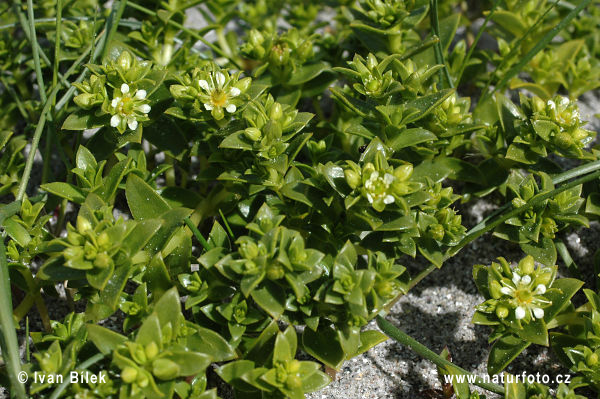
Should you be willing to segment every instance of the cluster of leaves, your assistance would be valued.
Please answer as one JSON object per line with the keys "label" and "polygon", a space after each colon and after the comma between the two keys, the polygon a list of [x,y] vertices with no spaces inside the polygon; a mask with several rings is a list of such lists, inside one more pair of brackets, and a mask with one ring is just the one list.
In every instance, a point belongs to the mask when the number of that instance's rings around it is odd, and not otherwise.
{"label": "cluster of leaves", "polygon": [[[589,303],[577,309],[570,301],[584,283],[574,278],[556,278],[558,252],[569,263],[561,235],[600,216],[600,192],[596,181],[562,187],[565,179],[597,172],[599,151],[579,114],[576,98],[600,84],[600,45],[598,9],[572,12],[587,3],[499,0],[486,12],[484,2],[467,7],[463,1],[392,0],[251,2],[228,0],[113,1],[105,11],[96,0],[46,1],[0,11],[0,201],[0,217],[11,285],[20,300],[14,309],[1,309],[11,301],[0,298],[0,314],[20,322],[35,305],[47,331],[32,333],[34,358],[23,365],[26,371],[65,376],[81,369],[106,377],[107,383],[85,382],[57,387],[46,380],[29,385],[29,394],[38,398],[84,398],[217,399],[217,392],[207,381],[211,369],[242,398],[298,399],[330,382],[321,365],[338,371],[344,362],[385,340],[386,336],[364,326],[483,231],[519,244],[527,256],[513,269],[506,260],[474,268],[475,281],[485,300],[477,309],[472,322],[492,326],[489,372],[499,372],[530,344],[553,345],[562,361],[580,376],[573,385],[558,387],[558,398],[576,398],[579,387],[600,388],[600,301],[593,291],[585,290]],[[467,232],[458,204],[483,197],[504,204],[505,218]],[[69,302],[81,310],[58,321],[47,310],[45,298],[58,295],[57,287],[64,289]],[[497,50],[469,41],[473,19],[487,15]],[[548,398],[547,386],[507,385],[515,398]],[[412,279],[402,262],[421,255],[431,266]],[[200,29],[189,28],[189,10],[199,11],[208,24]],[[30,179],[38,143],[43,146],[41,174]],[[456,384],[453,391],[460,399],[484,397]],[[562,171],[563,157],[584,165],[574,171]],[[101,327],[100,321],[120,315],[119,328]],[[572,21],[556,41],[553,26],[562,21]],[[317,361],[298,360],[300,350]],[[454,37],[460,25],[468,37]],[[439,374],[458,372],[449,366]],[[213,30],[214,43],[204,39]],[[529,60],[515,73],[521,59]]]}

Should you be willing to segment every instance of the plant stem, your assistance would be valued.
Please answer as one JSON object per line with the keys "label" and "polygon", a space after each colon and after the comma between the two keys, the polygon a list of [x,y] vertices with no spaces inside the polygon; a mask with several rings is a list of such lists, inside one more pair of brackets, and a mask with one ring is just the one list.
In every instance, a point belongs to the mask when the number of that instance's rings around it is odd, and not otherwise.
{"label": "plant stem", "polygon": [[[377,316],[377,324],[382,331],[391,338],[408,347],[413,351],[422,357],[432,362],[437,366],[441,368],[445,368],[449,371],[456,370],[461,374],[470,375],[474,375],[440,356],[416,340],[397,328],[381,316]],[[480,377],[476,377],[474,384],[489,391],[499,394],[504,394],[504,388],[499,385],[483,381]]]}
{"label": "plant stem", "polygon": [[[497,84],[492,92],[483,93],[482,100],[489,96],[493,92],[502,90],[507,83],[522,70],[523,67],[530,62],[536,54],[547,46],[557,34],[569,24],[579,13],[582,10],[590,4],[591,0],[583,0],[572,10],[551,30],[546,33],[531,50],[524,55],[519,62],[515,65],[506,73],[498,84]],[[551,6],[551,8],[555,6],[557,2]],[[509,57],[505,57],[507,60]]]}
{"label": "plant stem", "polygon": [[[19,348],[15,326],[13,320],[13,312],[10,279],[5,251],[4,238],[0,235],[0,283],[2,288],[0,291],[0,326],[2,327],[0,331],[2,339],[0,341],[2,353],[6,366],[7,372],[11,386],[11,391],[18,399],[26,399],[25,385],[19,382],[18,376],[21,371],[21,366],[19,352]],[[0,215],[0,225],[4,221],[4,217]]]}
{"label": "plant stem", "polygon": [[486,17],[475,38],[469,49],[469,50],[463,62],[460,70],[456,78],[456,86],[459,86],[465,69],[474,52],[474,51],[488,24],[494,14],[497,7],[501,0],[495,0],[495,1],[490,11]]}
{"label": "plant stem", "polygon": [[227,231],[231,239],[235,239],[235,237],[225,216],[221,210],[220,208],[219,211],[218,211],[221,217]]}
{"label": "plant stem", "polygon": [[39,42],[37,42],[37,38],[34,20],[33,5],[33,0],[27,0],[27,7],[29,23],[30,35],[30,39],[32,46],[32,50],[34,62],[34,66],[40,95],[42,102],[46,102],[47,98],[46,94],[45,85],[41,69],[40,58],[39,54],[40,50]]}
{"label": "plant stem", "polygon": [[[84,362],[79,365],[76,369],[79,370],[84,370],[88,368],[94,364],[100,361],[105,357],[103,353],[99,353],[89,358]],[[64,379],[66,380],[62,383],[55,389],[49,399],[56,399],[60,397],[60,396],[70,383],[69,379]]]}
{"label": "plant stem", "polygon": [[35,158],[35,154],[40,143],[40,139],[42,136],[42,132],[46,123],[46,119],[51,106],[60,86],[56,86],[52,91],[49,98],[46,101],[42,110],[42,114],[33,135],[33,138],[25,166],[17,194],[16,200],[21,202],[27,188],[27,184],[31,175],[31,169],[33,166],[33,159]]}
{"label": "plant stem", "polygon": [[[231,58],[224,52],[219,48],[213,44],[209,42],[203,37],[197,33],[172,20],[168,20],[167,23],[179,29],[205,44],[206,45],[219,55],[227,59],[239,69],[244,70],[236,61]],[[148,15],[156,16],[156,12],[130,1],[129,6]]]}
{"label": "plant stem", "polygon": [[208,251],[213,248],[211,246],[202,235],[201,233],[196,226],[191,220],[188,216],[184,220],[184,221],[188,227],[189,227],[196,238],[200,243],[206,251]]}
{"label": "plant stem", "polygon": [[49,97],[46,101],[36,128],[34,134],[30,149],[23,173],[21,181],[16,198],[17,202],[23,199],[31,173],[35,156],[46,120],[53,102],[53,100],[57,94],[61,86],[57,85],[52,91]]}
{"label": "plant stem", "polygon": [[[35,37],[32,37],[29,25],[27,20],[23,14],[21,7],[21,0],[13,0],[13,7],[19,19],[19,24],[22,28],[27,38],[30,42],[32,47],[37,47],[38,52],[42,59],[47,65],[51,65],[50,61],[46,54],[42,51],[40,46]],[[62,83],[62,84],[68,87],[69,85],[68,81],[66,81],[66,77],[62,76],[59,72],[58,76]]]}
{"label": "plant stem", "polygon": [[579,178],[560,187],[550,191],[536,195],[524,205],[509,212],[498,218],[481,229],[474,231],[473,230],[456,246],[451,248],[444,257],[444,261],[453,256],[465,246],[469,243],[485,233],[493,230],[493,229],[507,220],[518,215],[523,212],[532,208],[546,200],[551,198],[564,191],[576,186],[600,177],[600,170]]}
{"label": "plant stem", "polygon": [[449,71],[444,58],[441,41],[439,23],[438,12],[438,4],[437,0],[430,0],[430,15],[431,23],[434,35],[440,38],[440,41],[437,42],[434,47],[434,51],[437,64],[441,64],[445,67],[439,72],[440,76],[440,85],[442,89],[447,88],[454,88],[454,87]]}
{"label": "plant stem", "polygon": [[[528,203],[507,213],[490,223],[488,222],[499,215],[511,206],[511,203],[507,203],[470,230],[460,243],[456,246],[451,248],[445,255],[443,260],[444,262],[457,254],[460,250],[471,242],[487,232],[492,230],[499,225],[510,218],[515,216],[560,193],[570,188],[594,179],[600,177],[600,161],[596,161],[570,170],[557,175],[553,179],[553,183],[557,184],[575,177],[579,178],[554,190],[534,196]],[[408,291],[430,274],[438,268],[432,264],[409,281]],[[385,313],[389,312],[392,307],[400,298],[404,294],[400,294],[388,303],[384,309]],[[595,172],[590,174],[584,175],[590,172]]]}
{"label": "plant stem", "polygon": [[113,3],[113,8],[106,22],[105,27],[105,31],[108,33],[103,43],[102,50],[102,55],[104,58],[107,54],[108,46],[111,42],[113,37],[116,32],[120,20],[125,8],[127,4],[127,0],[120,0],[118,3],[119,7],[115,10],[115,3]]}

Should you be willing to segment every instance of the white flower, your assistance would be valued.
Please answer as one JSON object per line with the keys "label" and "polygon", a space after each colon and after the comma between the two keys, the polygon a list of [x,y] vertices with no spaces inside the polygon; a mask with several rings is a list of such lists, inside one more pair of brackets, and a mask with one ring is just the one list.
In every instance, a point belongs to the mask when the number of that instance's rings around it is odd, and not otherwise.
{"label": "white flower", "polygon": [[535,290],[537,294],[542,295],[546,292],[546,286],[542,284],[539,284],[536,288],[536,290]]}
{"label": "white flower", "polygon": [[234,79],[230,79],[228,74],[219,71],[208,73],[208,79],[198,79],[198,87],[203,91],[199,96],[206,111],[211,111],[216,120],[223,118],[223,109],[229,113],[235,113],[238,107],[230,101],[241,94],[241,90],[236,87],[230,87],[234,83]]}
{"label": "white flower", "polygon": [[511,279],[504,279],[500,280],[501,287],[499,292],[505,297],[501,298],[502,302],[512,305],[515,311],[515,319],[527,322],[532,319],[541,319],[545,316],[543,308],[552,303],[543,296],[547,289],[544,284],[538,284],[534,286],[536,278],[529,275],[521,275],[513,271]]}
{"label": "white flower", "polygon": [[137,90],[131,95],[129,84],[123,83],[120,87],[120,96],[116,95],[110,103],[112,116],[110,120],[110,125],[118,129],[122,134],[126,129],[127,126],[130,130],[136,130],[139,124],[139,119],[147,120],[147,114],[151,111],[151,107],[146,101],[147,92],[143,89]]}
{"label": "white flower", "polygon": [[538,319],[542,319],[544,316],[544,310],[540,308],[533,308],[533,313],[534,317]]}
{"label": "white flower", "polygon": [[387,205],[395,202],[395,197],[388,192],[389,188],[396,178],[391,174],[386,172],[382,175],[379,171],[373,170],[364,185],[368,201],[372,204],[380,201]]}

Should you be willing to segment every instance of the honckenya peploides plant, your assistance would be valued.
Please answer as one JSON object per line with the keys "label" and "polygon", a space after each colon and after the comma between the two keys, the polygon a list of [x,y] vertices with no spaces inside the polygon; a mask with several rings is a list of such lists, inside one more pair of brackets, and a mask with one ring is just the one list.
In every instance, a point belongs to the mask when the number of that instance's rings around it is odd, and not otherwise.
{"label": "honckenya peploides plant", "polygon": [[[577,269],[564,238],[575,229],[585,229],[600,218],[600,147],[577,102],[583,94],[600,86],[600,5],[596,0],[488,0],[334,0],[328,1],[152,0],[15,0],[0,4],[0,372],[1,394],[16,398],[276,399],[298,399],[325,387],[346,362],[391,337],[437,365],[440,376],[469,374],[444,353],[437,355],[385,319],[396,301],[484,233],[523,252],[522,256],[469,266],[482,299],[469,316],[489,331],[488,373],[499,374],[530,345],[549,346],[555,363],[571,370],[572,383],[553,386],[506,379],[504,386],[476,379],[445,385],[440,398],[484,399],[482,389],[510,399],[585,398],[600,390],[600,297],[596,270]],[[485,201],[495,209],[474,227],[462,213],[476,201]],[[58,297],[72,312],[56,309]],[[366,327],[376,318],[379,329]],[[83,376],[73,383],[66,376]]]}

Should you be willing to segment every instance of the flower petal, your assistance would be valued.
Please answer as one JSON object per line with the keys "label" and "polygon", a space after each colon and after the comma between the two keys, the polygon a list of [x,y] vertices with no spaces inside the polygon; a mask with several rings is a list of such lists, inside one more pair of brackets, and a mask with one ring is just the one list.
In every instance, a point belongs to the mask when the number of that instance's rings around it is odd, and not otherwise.
{"label": "flower petal", "polygon": [[516,273],[513,273],[513,277],[512,280],[515,285],[517,285],[520,281],[521,280],[521,276]]}
{"label": "flower petal", "polygon": [[200,87],[204,90],[208,92],[210,91],[210,87],[207,81],[200,79],[198,83]]}
{"label": "flower petal", "polygon": [[132,130],[136,130],[138,126],[138,122],[134,119],[132,119],[128,121],[128,127]]}
{"label": "flower petal", "polygon": [[125,83],[123,83],[120,88],[121,92],[124,94],[129,92],[129,86]]}
{"label": "flower petal", "polygon": [[111,117],[110,124],[112,127],[116,127],[120,124],[121,120],[120,116],[118,115],[114,115]]}
{"label": "flower petal", "polygon": [[149,113],[151,109],[151,106],[148,104],[143,104],[138,107],[138,109],[139,111],[145,114]]}
{"label": "flower petal", "polygon": [[225,82],[225,78],[224,74],[220,72],[216,72],[215,75],[215,79],[217,83],[218,86],[221,87],[223,86]]}
{"label": "flower petal", "polygon": [[241,92],[241,90],[235,87],[232,87],[229,93],[229,94],[231,97],[235,97],[239,95]]}
{"label": "flower petal", "polygon": [[510,296],[513,292],[514,290],[512,288],[508,287],[505,286],[500,289],[500,291],[503,295],[507,295]]}
{"label": "flower petal", "polygon": [[544,316],[544,310],[540,308],[534,308],[533,311],[534,316],[538,319],[542,319]]}
{"label": "flower petal", "polygon": [[207,103],[204,104],[205,109],[209,111],[213,110],[213,106]]}
{"label": "flower petal", "polygon": [[135,96],[137,99],[141,100],[145,99],[147,94],[146,90],[142,90],[144,89],[140,90],[137,90]]}
{"label": "flower petal", "polygon": [[389,204],[394,203],[395,199],[392,195],[388,195],[383,199],[385,200],[383,200],[385,204]]}
{"label": "flower petal", "polygon": [[518,320],[520,320],[524,318],[526,314],[525,309],[522,307],[520,306],[515,309],[515,318]]}
{"label": "flower petal", "polygon": [[394,176],[386,172],[383,179],[385,184],[389,186],[394,180]]}
{"label": "flower petal", "polygon": [[528,275],[524,275],[521,280],[521,284],[526,285],[530,284],[531,282],[531,277]]}
{"label": "flower petal", "polygon": [[546,286],[543,284],[539,284],[536,288],[536,290],[535,290],[537,294],[542,295],[546,292]]}
{"label": "flower petal", "polygon": [[112,100],[111,105],[114,108],[116,108],[121,100],[121,98],[120,97],[116,97]]}
{"label": "flower petal", "polygon": [[236,108],[235,104],[228,104],[226,108],[227,112],[231,113],[235,112],[237,108]]}

